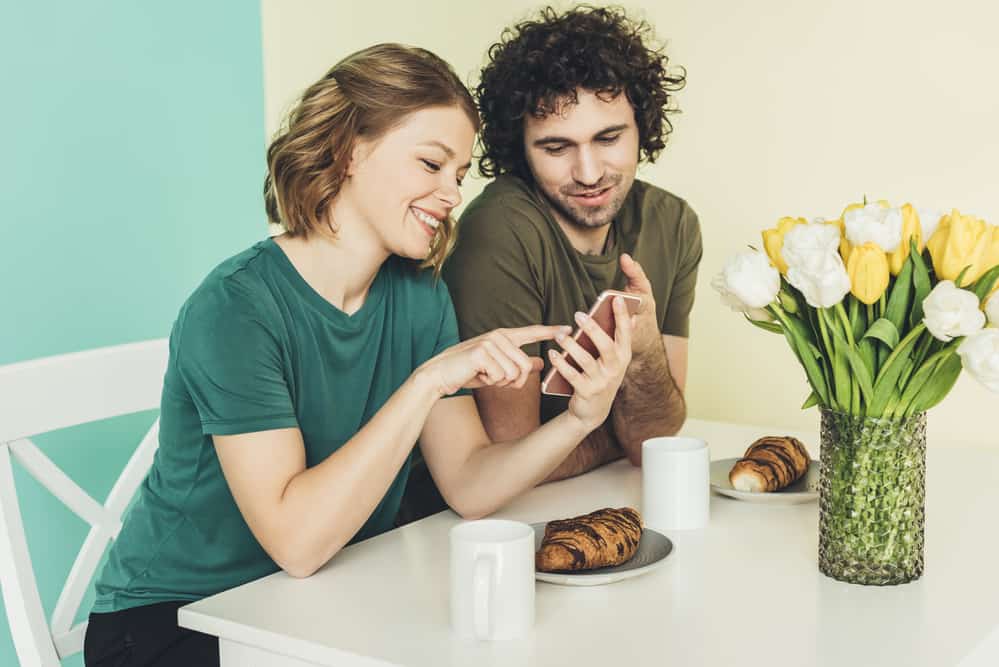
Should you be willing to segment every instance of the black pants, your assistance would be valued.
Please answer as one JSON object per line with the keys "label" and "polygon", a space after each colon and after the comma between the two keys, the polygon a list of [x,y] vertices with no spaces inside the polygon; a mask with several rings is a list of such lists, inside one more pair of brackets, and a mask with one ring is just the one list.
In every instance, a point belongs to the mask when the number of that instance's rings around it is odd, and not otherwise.
{"label": "black pants", "polygon": [[218,638],[179,627],[177,623],[177,609],[188,602],[164,602],[110,613],[91,613],[84,644],[84,659],[86,667],[136,667],[145,666],[168,667],[176,665],[186,667],[219,666]]}

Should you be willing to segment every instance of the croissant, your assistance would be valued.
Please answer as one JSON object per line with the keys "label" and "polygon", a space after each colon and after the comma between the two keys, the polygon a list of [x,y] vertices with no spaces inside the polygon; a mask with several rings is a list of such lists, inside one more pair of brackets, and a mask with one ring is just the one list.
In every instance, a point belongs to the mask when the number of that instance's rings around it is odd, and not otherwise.
{"label": "croissant", "polygon": [[788,436],[770,436],[761,438],[753,443],[746,451],[743,458],[739,459],[729,473],[729,479],[734,489],[741,491],[758,492],[771,492],[784,488],[802,477],[807,471],[809,463],[809,455],[803,444],[795,438]]}
{"label": "croissant", "polygon": [[544,537],[536,556],[536,569],[548,572],[585,570],[622,564],[630,559],[637,550],[642,530],[642,520],[638,511],[629,507],[616,509],[604,508],[582,516],[552,521],[547,524]]}

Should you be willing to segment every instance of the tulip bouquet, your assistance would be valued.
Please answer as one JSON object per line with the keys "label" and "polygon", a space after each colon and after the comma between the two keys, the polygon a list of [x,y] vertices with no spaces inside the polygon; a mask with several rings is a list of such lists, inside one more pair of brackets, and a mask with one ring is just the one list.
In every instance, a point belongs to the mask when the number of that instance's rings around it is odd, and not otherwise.
{"label": "tulip bouquet", "polygon": [[950,213],[867,201],[848,206],[837,220],[785,218],[762,233],[763,250],[751,248],[732,257],[711,283],[726,303],[757,327],[783,335],[805,372],[811,391],[802,408],[818,405],[822,414],[822,471],[820,535],[820,569],[831,577],[859,583],[901,583],[922,574],[922,523],[925,464],[925,411],[944,400],[963,368],[992,391],[999,392],[999,227],[955,210]]}

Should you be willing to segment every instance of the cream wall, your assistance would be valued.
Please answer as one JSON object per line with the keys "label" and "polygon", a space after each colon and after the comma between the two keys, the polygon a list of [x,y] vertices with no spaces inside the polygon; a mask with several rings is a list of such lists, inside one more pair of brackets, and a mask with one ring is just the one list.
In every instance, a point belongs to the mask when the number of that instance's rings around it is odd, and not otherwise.
{"label": "cream wall", "polygon": [[[954,0],[932,3],[892,0],[713,2],[705,0],[664,0],[625,5],[653,22],[673,61],[688,69],[688,87],[677,97],[684,114],[674,118],[675,134],[657,165],[643,168],[643,177],[688,199],[701,216],[705,250],[692,326],[688,403],[693,417],[814,429],[818,413],[797,409],[808,393],[803,375],[781,337],[756,330],[722,306],[708,284],[728,255],[758,240],[759,231],[783,214],[835,217],[843,205],[864,196],[943,207],[955,206],[999,224],[999,86],[994,85],[999,59],[999,5],[985,0]],[[301,89],[348,53],[379,41],[398,41],[430,48],[453,64],[460,75],[473,82],[486,50],[505,26],[540,6],[533,2],[325,2],[318,0],[263,0],[263,22],[266,119],[269,134]],[[999,398],[964,375],[950,396],[930,414],[930,442],[999,444],[992,414],[999,408]],[[481,179],[469,179],[462,193],[470,201],[485,184]]]}

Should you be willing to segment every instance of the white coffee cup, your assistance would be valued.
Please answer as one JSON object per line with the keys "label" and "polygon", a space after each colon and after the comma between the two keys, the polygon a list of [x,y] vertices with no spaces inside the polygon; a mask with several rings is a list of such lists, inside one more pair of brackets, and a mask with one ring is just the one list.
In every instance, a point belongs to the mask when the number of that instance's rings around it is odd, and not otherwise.
{"label": "white coffee cup", "polygon": [[662,530],[689,530],[702,528],[708,523],[710,498],[709,451],[706,441],[696,438],[675,436],[677,437],[658,437],[645,440],[642,447],[642,513],[645,524],[650,528]]}
{"label": "white coffee cup", "polygon": [[461,523],[450,530],[450,609],[451,625],[455,634],[465,639],[494,640],[514,639],[526,635],[534,625],[535,607],[534,529],[527,524],[508,520],[479,520]]}

